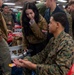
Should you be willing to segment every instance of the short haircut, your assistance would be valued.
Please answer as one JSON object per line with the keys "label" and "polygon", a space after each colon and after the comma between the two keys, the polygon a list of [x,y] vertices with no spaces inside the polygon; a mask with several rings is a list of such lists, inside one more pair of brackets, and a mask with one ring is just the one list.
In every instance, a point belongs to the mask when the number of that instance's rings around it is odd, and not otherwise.
{"label": "short haircut", "polygon": [[8,5],[3,4],[2,7],[3,9],[6,5],[8,8]]}
{"label": "short haircut", "polygon": [[65,27],[67,23],[67,17],[65,13],[59,12],[52,15],[52,16],[55,22],[56,21],[60,23],[61,23],[61,24],[65,29]]}

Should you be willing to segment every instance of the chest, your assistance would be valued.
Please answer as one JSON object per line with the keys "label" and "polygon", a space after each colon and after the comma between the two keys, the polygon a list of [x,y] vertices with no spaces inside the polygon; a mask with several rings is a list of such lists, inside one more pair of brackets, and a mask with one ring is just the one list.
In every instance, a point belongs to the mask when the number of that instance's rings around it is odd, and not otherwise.
{"label": "chest", "polygon": [[45,62],[46,63],[51,64],[55,62],[53,61],[56,61],[60,51],[61,51],[63,45],[60,45],[60,42],[56,42],[58,43],[51,43],[51,45],[50,50],[51,50],[48,54],[48,56]]}
{"label": "chest", "polygon": [[8,15],[3,15],[4,19],[7,21],[11,21],[12,20],[12,16],[7,14]]}

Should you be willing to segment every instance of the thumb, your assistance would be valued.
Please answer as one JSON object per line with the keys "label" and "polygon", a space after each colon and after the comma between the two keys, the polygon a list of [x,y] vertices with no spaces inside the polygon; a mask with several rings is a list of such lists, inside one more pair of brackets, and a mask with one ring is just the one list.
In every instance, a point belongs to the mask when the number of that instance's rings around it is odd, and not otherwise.
{"label": "thumb", "polygon": [[24,63],[25,61],[23,59],[19,59],[19,62]]}

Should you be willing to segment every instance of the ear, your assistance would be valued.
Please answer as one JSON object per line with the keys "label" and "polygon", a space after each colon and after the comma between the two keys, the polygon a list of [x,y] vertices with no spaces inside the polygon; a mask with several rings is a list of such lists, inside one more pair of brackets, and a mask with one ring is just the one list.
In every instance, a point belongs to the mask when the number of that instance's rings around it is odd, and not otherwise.
{"label": "ear", "polygon": [[61,25],[59,24],[61,23],[57,22],[57,28]]}

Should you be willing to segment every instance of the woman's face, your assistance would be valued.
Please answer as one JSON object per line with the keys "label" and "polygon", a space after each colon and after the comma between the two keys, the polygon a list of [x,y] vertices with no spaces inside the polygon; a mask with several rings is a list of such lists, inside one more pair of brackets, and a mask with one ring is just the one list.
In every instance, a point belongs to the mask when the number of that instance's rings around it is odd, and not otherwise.
{"label": "woman's face", "polygon": [[32,9],[27,9],[26,12],[27,17],[30,19],[34,19],[35,15],[35,14]]}

